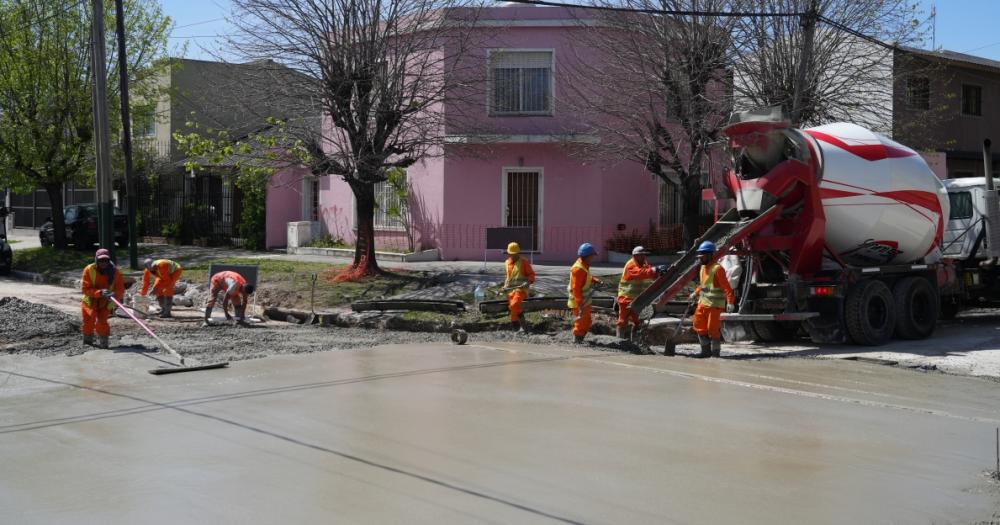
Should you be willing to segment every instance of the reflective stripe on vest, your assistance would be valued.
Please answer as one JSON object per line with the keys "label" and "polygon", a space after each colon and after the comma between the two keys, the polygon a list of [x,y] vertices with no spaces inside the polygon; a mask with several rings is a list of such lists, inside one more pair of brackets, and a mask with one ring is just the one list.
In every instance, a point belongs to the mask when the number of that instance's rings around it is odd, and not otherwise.
{"label": "reflective stripe on vest", "polygon": [[[571,274],[573,269],[579,268],[586,271],[586,275],[582,290],[582,299],[583,303],[579,305],[582,309],[592,304],[592,292],[591,288],[592,280],[589,268],[583,265],[579,258],[572,267]],[[568,295],[567,307],[572,309],[577,307],[573,293],[571,280],[567,287]]]}
{"label": "reflective stripe on vest", "polygon": [[654,278],[631,280],[626,280],[625,278],[626,274],[624,270],[618,288],[618,297],[625,297],[630,299],[634,299],[649,287],[655,280]]}
{"label": "reflective stripe on vest", "polygon": [[[96,264],[93,263],[85,267],[90,281],[91,286],[95,286],[96,282],[97,271]],[[84,295],[82,301],[87,307],[92,307],[93,299],[92,297]],[[107,305],[108,309],[113,311],[115,307],[111,301],[107,301]],[[114,283],[114,276],[109,286],[113,287]]]}
{"label": "reflective stripe on vest", "polygon": [[511,271],[506,283],[505,284],[505,288],[517,288],[528,284],[527,279],[522,276],[521,272],[523,261],[519,259],[517,262],[511,265]]}
{"label": "reflective stripe on vest", "polygon": [[707,307],[716,308],[725,308],[727,303],[725,293],[723,289],[715,286],[714,282],[716,273],[720,268],[719,264],[714,264],[708,268],[702,267],[702,271],[700,287],[701,286],[699,304]]}

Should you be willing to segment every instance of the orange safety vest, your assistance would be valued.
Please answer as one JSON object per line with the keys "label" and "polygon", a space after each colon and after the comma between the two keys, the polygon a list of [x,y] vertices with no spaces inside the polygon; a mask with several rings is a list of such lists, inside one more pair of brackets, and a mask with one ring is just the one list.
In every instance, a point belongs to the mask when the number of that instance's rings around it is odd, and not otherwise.
{"label": "orange safety vest", "polygon": [[512,264],[508,262],[506,266],[507,272],[507,277],[503,288],[520,288],[524,286],[525,290],[530,283],[526,276],[522,275],[522,271],[523,265],[527,262],[523,259],[519,259],[517,262]]}
{"label": "orange safety vest", "polygon": [[[85,281],[83,284],[83,288],[92,287],[96,287],[98,272],[96,263],[90,263],[84,270],[84,277]],[[121,281],[121,276],[120,271],[116,268],[112,281],[108,285],[107,289],[114,289],[118,287],[114,285],[121,283],[121,287],[125,287]],[[83,304],[89,307],[93,307],[94,302],[96,298],[90,296],[85,294],[82,300]],[[113,312],[116,307],[111,301],[107,301],[107,308]]]}
{"label": "orange safety vest", "polygon": [[592,304],[592,297],[593,293],[591,287],[593,280],[589,268],[584,265],[581,259],[578,259],[571,268],[571,277],[570,282],[567,287],[568,294],[567,307],[571,309],[576,308],[577,306],[572,287],[572,270],[577,268],[582,269],[586,272],[586,277],[582,289],[582,303],[579,308],[584,308]]}
{"label": "orange safety vest", "polygon": [[722,288],[715,286],[715,278],[716,274],[721,267],[719,264],[714,264],[709,267],[702,266],[700,280],[700,293],[699,304],[707,307],[716,308],[725,308],[727,303],[725,292]]}
{"label": "orange safety vest", "polygon": [[621,278],[618,289],[618,297],[625,297],[631,299],[635,299],[655,281],[655,277],[628,280],[626,279],[630,266],[638,266],[634,258],[629,260],[624,269]]}

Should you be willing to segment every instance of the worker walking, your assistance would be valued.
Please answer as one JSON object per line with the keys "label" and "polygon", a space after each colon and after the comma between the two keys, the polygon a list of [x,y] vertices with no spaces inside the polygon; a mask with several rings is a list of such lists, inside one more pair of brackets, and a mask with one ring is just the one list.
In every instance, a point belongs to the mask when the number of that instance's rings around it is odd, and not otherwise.
{"label": "worker walking", "polygon": [[731,313],[734,309],[735,297],[732,288],[721,265],[713,262],[716,249],[715,244],[710,241],[703,241],[697,251],[701,264],[699,285],[691,295],[691,300],[698,299],[698,304],[692,321],[694,330],[698,336],[701,350],[697,357],[719,357],[721,353],[721,314],[724,310]]}
{"label": "worker walking", "polygon": [[95,341],[94,336],[96,330],[98,348],[107,349],[110,333],[109,316],[117,306],[108,298],[113,297],[119,301],[123,299],[125,288],[121,273],[111,261],[110,252],[106,249],[99,249],[95,254],[95,262],[88,265],[84,268],[81,281],[83,297],[81,304],[83,342],[87,345],[93,345]]}
{"label": "worker walking", "polygon": [[529,286],[535,282],[536,275],[530,263],[520,255],[520,247],[518,243],[512,242],[507,245],[507,259],[505,265],[505,276],[504,289],[509,291],[508,296],[508,308],[510,313],[511,321],[519,326],[519,332],[527,334],[528,328],[526,319],[522,316],[524,300],[528,297]]}
{"label": "worker walking", "polygon": [[205,312],[205,322],[208,323],[219,294],[223,294],[223,310],[228,321],[233,319],[228,310],[228,304],[233,303],[236,321],[242,323],[245,319],[245,311],[249,296],[254,293],[255,288],[252,284],[248,284],[243,276],[236,272],[230,271],[221,271],[211,277],[210,296]]}
{"label": "worker walking", "polygon": [[629,323],[633,326],[638,325],[638,313],[631,310],[630,306],[633,301],[654,282],[657,276],[665,271],[665,267],[654,267],[649,264],[647,258],[650,252],[642,246],[636,246],[632,251],[632,257],[625,265],[619,284],[617,297],[618,311],[618,319],[616,325],[616,336],[622,339],[628,339],[630,330]]}
{"label": "worker walking", "polygon": [[148,257],[144,262],[143,284],[140,292],[140,296],[146,296],[149,289],[150,282],[155,276],[155,281],[153,285],[153,293],[161,309],[160,317],[165,318],[173,317],[171,313],[173,303],[174,287],[184,271],[177,262],[166,259],[154,260]]}
{"label": "worker walking", "polygon": [[577,345],[582,343],[591,326],[591,313],[593,290],[592,286],[601,283],[599,279],[592,277],[590,270],[590,265],[597,253],[594,247],[589,243],[582,243],[578,250],[578,258],[571,268],[568,289],[568,297],[567,306],[572,312],[574,320],[572,331]]}

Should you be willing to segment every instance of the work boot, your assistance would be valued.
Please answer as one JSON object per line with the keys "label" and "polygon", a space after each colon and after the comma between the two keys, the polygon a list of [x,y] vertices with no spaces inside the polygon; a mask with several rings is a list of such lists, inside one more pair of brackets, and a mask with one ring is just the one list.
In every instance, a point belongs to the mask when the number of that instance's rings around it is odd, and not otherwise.
{"label": "work boot", "polygon": [[616,328],[616,337],[620,339],[627,339],[625,327],[621,327],[619,326],[617,327]]}
{"label": "work boot", "polygon": [[721,339],[712,339],[711,342],[711,356],[717,358],[721,357]]}
{"label": "work boot", "polygon": [[580,345],[584,344],[584,340],[585,336],[575,336],[574,339],[574,343],[578,345]]}
{"label": "work boot", "polygon": [[97,341],[97,348],[104,349],[108,349],[109,347],[109,336],[98,336]]}
{"label": "work boot", "polygon": [[165,318],[171,318],[172,316],[171,312],[172,308],[172,297],[163,297],[161,305],[161,311],[158,317]]}
{"label": "work boot", "polygon": [[706,358],[711,357],[711,340],[707,337],[699,334],[698,336],[700,347],[700,353],[695,355],[694,357],[699,358]]}
{"label": "work boot", "polygon": [[522,318],[518,320],[519,328],[519,333],[523,334],[527,334],[529,330],[529,327],[527,322],[526,319]]}
{"label": "work boot", "polygon": [[85,334],[83,337],[83,344],[86,345],[93,346],[94,344],[94,338],[93,334],[87,335]]}

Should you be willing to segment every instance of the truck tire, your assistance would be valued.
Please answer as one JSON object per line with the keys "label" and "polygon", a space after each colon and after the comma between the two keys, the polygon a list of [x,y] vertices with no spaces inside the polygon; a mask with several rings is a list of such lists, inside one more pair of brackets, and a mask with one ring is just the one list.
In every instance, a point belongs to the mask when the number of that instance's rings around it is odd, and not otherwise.
{"label": "truck tire", "polygon": [[870,346],[878,346],[884,344],[890,340],[895,330],[895,303],[891,292],[886,284],[877,280],[871,279],[858,282],[850,291],[846,300],[845,309],[845,322],[848,334],[856,344]]}
{"label": "truck tire", "polygon": [[913,276],[904,278],[897,282],[893,289],[893,295],[895,302],[896,319],[895,336],[902,339],[925,339],[933,333],[940,314],[940,302],[937,292],[928,280],[922,277]]}

